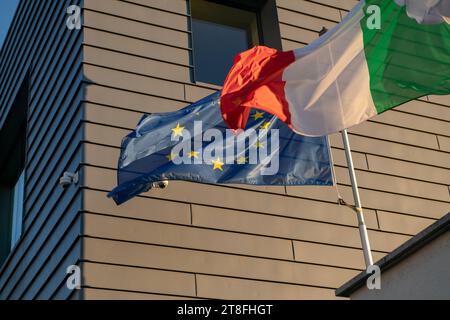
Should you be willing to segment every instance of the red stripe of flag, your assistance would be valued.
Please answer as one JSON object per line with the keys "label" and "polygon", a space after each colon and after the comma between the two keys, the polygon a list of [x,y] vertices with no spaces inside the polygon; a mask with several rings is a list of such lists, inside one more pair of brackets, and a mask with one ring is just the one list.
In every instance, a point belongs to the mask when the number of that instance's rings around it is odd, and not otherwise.
{"label": "red stripe of flag", "polygon": [[231,129],[245,129],[251,108],[257,108],[272,114],[291,126],[291,117],[284,90],[285,84],[282,78],[285,68],[295,61],[295,56],[293,51],[282,52],[263,46],[257,46],[236,56],[234,63],[225,81],[221,95],[221,111],[225,122]]}

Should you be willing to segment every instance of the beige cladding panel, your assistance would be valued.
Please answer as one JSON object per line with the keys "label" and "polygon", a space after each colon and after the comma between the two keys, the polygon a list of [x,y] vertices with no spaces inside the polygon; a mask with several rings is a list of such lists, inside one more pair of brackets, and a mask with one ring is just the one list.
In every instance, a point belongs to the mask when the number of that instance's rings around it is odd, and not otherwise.
{"label": "beige cladding panel", "polygon": [[189,226],[176,225],[146,221],[90,214],[86,214],[85,219],[85,234],[91,236],[143,243],[156,244],[204,250],[268,257],[282,259],[292,259],[293,256],[291,243],[289,240],[247,235],[239,233],[233,233]]}
{"label": "beige cladding panel", "polygon": [[[428,199],[443,201],[450,201],[450,195],[447,186],[443,185],[437,185],[432,183],[402,178],[403,177],[395,177],[388,175],[370,172],[371,171],[356,171],[356,174],[359,186],[363,188],[385,191],[407,195],[420,197]],[[351,185],[347,168],[336,167],[335,169],[337,181],[342,184]]]}
{"label": "beige cladding panel", "polygon": [[89,10],[85,10],[84,15],[84,26],[87,27],[131,37],[152,42],[159,43],[176,47],[188,49],[189,47],[189,37],[187,32],[167,28],[138,21],[131,20],[124,18],[110,15]]}
{"label": "beige cladding panel", "polygon": [[[341,17],[338,9],[321,5],[313,2],[302,0],[298,0],[294,1],[290,0],[277,0],[277,4],[279,11],[283,9],[291,10],[292,12],[305,14],[311,16],[333,21],[338,22],[341,20]],[[294,20],[292,24],[300,24],[298,20]]]}
{"label": "beige cladding panel", "polygon": [[84,288],[84,298],[87,300],[198,300],[194,298],[186,296],[173,296],[161,294],[152,294],[140,292],[118,291],[114,289],[104,289],[88,288]]}
{"label": "beige cladding panel", "polygon": [[100,288],[109,288],[117,290],[130,291],[136,291],[180,295],[195,296],[195,276],[192,274],[159,270],[110,265],[89,262],[82,265],[84,281],[90,286]]}
{"label": "beige cladding panel", "polygon": [[282,45],[283,51],[285,51],[294,50],[305,46],[305,44],[299,42],[293,41],[292,40],[282,39]]}
{"label": "beige cladding panel", "polygon": [[[394,142],[366,137],[350,134],[349,138],[352,150],[369,154],[382,156],[402,160],[435,166],[447,169],[449,168],[450,158],[450,153],[436,150],[432,150],[409,145],[406,145]],[[331,145],[336,147],[343,148],[343,145],[339,134],[334,134],[330,136]]]}
{"label": "beige cladding panel", "polygon": [[133,266],[184,272],[194,272],[198,274],[208,274],[259,280],[272,280],[278,282],[309,285],[325,287],[333,287],[339,284],[347,278],[357,274],[359,270],[350,270],[325,266],[319,266],[291,261],[287,261],[235,255],[212,252],[172,248],[152,245],[136,244],[106,240],[88,238],[85,243],[87,259],[94,258],[99,262],[125,264]]}
{"label": "beige cladding panel", "polygon": [[84,44],[99,47],[105,49],[127,53],[133,55],[161,61],[170,62],[179,65],[189,66],[189,49],[177,48],[172,46],[139,39],[133,38],[118,34],[85,27],[84,32]]}
{"label": "beige cladding panel", "polygon": [[437,220],[419,217],[390,213],[391,212],[378,211],[378,216],[380,223],[380,227],[382,230],[402,233],[414,235],[418,233]]}
{"label": "beige cladding panel", "polygon": [[[161,190],[153,190],[143,195],[169,200],[180,201],[199,204],[209,206],[220,206],[225,208],[270,214],[288,217],[322,221],[353,226],[357,224],[351,210],[345,207],[340,207],[333,203],[320,202],[304,198],[286,197],[279,194],[274,194],[243,189],[237,189],[226,186],[216,186],[185,182],[175,181],[171,181],[167,189]],[[113,170],[109,170],[91,167],[86,167],[86,186],[96,189],[103,188],[110,189],[114,187],[116,178]],[[373,211],[367,209],[367,218],[369,227],[373,228],[377,227],[376,219]],[[310,187],[315,189],[320,192],[319,187]],[[203,196],[208,193],[208,197]]]}
{"label": "beige cladding panel", "polygon": [[[450,108],[445,106],[436,104],[421,100],[415,100],[407,103],[403,105],[396,107],[395,110],[411,113],[421,116],[425,116],[440,120],[444,120],[450,122]],[[447,104],[450,104],[450,98],[447,98]]]}
{"label": "beige cladding panel", "polygon": [[227,299],[274,300],[281,299],[286,300],[311,299],[337,299],[334,295],[334,290],[314,287],[258,281],[223,277],[204,275],[197,275],[197,282],[198,295],[201,297],[208,297],[216,299]]}
{"label": "beige cladding panel", "polygon": [[438,136],[439,145],[440,149],[446,152],[450,152],[450,137],[448,137]]}
{"label": "beige cladding panel", "polygon": [[[184,15],[161,10],[154,8],[154,0],[140,3],[133,4],[133,2],[126,2],[115,0],[85,0],[84,5],[84,10],[92,10],[122,17],[129,20],[133,20],[169,28],[178,29],[182,31],[188,31],[188,18],[185,11]],[[170,0],[166,3],[176,2],[176,0]]]}
{"label": "beige cladding panel", "polygon": [[[204,227],[217,228],[242,232],[247,232],[266,235],[272,235],[294,239],[357,248],[361,248],[358,230],[356,227],[351,227],[319,222],[277,217],[252,213],[242,213],[234,210],[210,209],[195,206],[193,209],[193,223]],[[369,230],[373,249],[378,251],[387,252],[391,251],[409,238],[409,237],[392,233],[387,233],[373,230]],[[351,211],[346,213],[351,215]]]}
{"label": "beige cladding panel", "polygon": [[162,97],[173,98],[181,100],[184,99],[184,89],[182,84],[150,77],[117,70],[88,64],[84,64],[84,70],[85,76],[90,83],[129,90],[134,92],[147,94],[150,93]]}
{"label": "beige cladding panel", "polygon": [[[352,133],[373,138],[377,138],[401,143],[424,147],[427,148],[439,150],[439,147],[437,142],[436,135],[429,133],[422,132],[406,129],[384,124],[371,121],[367,121],[351,129]],[[377,118],[373,119],[377,121]]]}
{"label": "beige cladding panel", "polygon": [[84,194],[84,207],[87,212],[93,212],[103,214],[114,215],[120,217],[125,217],[153,221],[158,221],[171,223],[190,224],[191,220],[191,212],[189,204],[180,203],[157,199],[147,199],[139,197],[120,206],[118,206],[110,199],[106,197],[106,192],[94,190],[86,190]]}
{"label": "beige cladding panel", "polygon": [[[299,241],[294,241],[295,257],[297,261],[317,263],[325,265],[329,265],[347,268],[354,268],[362,270],[365,268],[362,249],[358,249],[334,246],[335,245],[329,245]],[[373,251],[373,257],[375,261],[381,259],[385,254],[377,251]]]}
{"label": "beige cladding panel", "polygon": [[281,37],[288,40],[291,40],[305,44],[309,43],[316,39],[318,36],[316,31],[306,30],[308,29],[303,29],[289,25],[285,24],[280,24],[280,29]]}
{"label": "beige cladding panel", "polygon": [[165,79],[182,82],[186,82],[190,81],[190,71],[189,67],[176,65],[170,63],[151,60],[146,58],[138,57],[123,53],[113,52],[113,51],[96,48],[89,46],[85,46],[84,51],[84,61],[87,63],[104,67],[133,73],[145,76]]}
{"label": "beige cladding panel", "polygon": [[[180,14],[182,15],[186,15],[188,11],[188,0],[169,0],[171,1],[165,0],[128,0],[128,2],[129,2],[162,10]],[[95,0],[90,0],[93,1],[97,1]]]}
{"label": "beige cladding panel", "polygon": [[207,88],[191,85],[185,85],[185,100],[188,102],[192,103],[197,101],[213,93],[218,90]]}
{"label": "beige cladding panel", "polygon": [[[82,169],[84,185],[84,259],[85,285],[84,296],[88,299],[218,298],[223,299],[335,299],[334,290],[364,267],[356,217],[350,209],[336,205],[337,193],[332,187],[216,186],[172,181],[166,190],[152,190],[119,207],[105,195],[116,185],[116,170],[121,141],[135,126],[144,113],[175,111],[221,88],[216,86],[191,82],[191,67],[188,1],[184,0],[85,0],[84,23],[84,74],[87,81],[84,108],[84,165]],[[367,224],[375,260],[379,259],[450,210],[450,96],[429,96],[399,107],[350,130],[350,139]],[[299,48],[316,39],[322,26],[331,28],[356,4],[357,0],[277,0],[283,50]],[[340,135],[332,135],[330,139],[340,193],[349,202],[353,201]]]}
{"label": "beige cladding panel", "polygon": [[375,172],[385,173],[403,177],[407,177],[424,181],[434,182],[438,184],[450,185],[450,170],[443,168],[439,168],[423,164],[397,160],[374,155],[367,155],[368,165],[369,163],[369,169]]}
{"label": "beige cladding panel", "polygon": [[442,96],[443,95],[438,96],[436,95],[434,96],[430,96],[428,97],[429,101],[439,104],[443,105],[444,106],[449,106],[450,108],[450,95]]}
{"label": "beige cladding panel", "polygon": [[[186,105],[185,103],[168,98],[158,97],[130,91],[125,92],[121,89],[108,87],[97,84],[91,84],[86,87],[86,100],[90,102],[102,104],[114,107],[128,109],[137,112],[141,116],[146,113],[174,111],[179,109]],[[138,115],[134,114],[131,119],[134,121]],[[108,109],[106,110],[111,113],[115,112]],[[97,119],[93,118],[93,122]],[[103,122],[98,120],[95,122]],[[87,120],[91,120],[89,117]],[[114,121],[118,121],[115,118]]]}
{"label": "beige cladding panel", "polygon": [[435,134],[439,134],[447,136],[450,136],[450,125],[448,121],[446,121],[430,118],[424,117],[417,115],[399,112],[394,109],[389,112],[386,112],[376,116],[373,120],[377,122],[388,124],[401,127],[430,133]]}
{"label": "beige cladding panel", "polygon": [[313,30],[318,32],[324,27],[329,29],[333,27],[336,23],[308,15],[291,11],[289,10],[285,10],[280,8],[278,11],[278,16],[280,23],[283,23],[294,26],[298,24],[299,21],[301,21],[303,27],[308,28],[306,29]]}

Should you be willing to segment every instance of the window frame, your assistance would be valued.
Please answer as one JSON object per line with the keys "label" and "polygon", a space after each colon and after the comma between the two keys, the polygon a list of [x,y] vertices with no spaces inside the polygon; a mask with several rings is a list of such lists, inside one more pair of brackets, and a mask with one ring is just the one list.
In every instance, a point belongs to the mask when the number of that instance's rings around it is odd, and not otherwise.
{"label": "window frame", "polygon": [[25,168],[21,173],[17,182],[13,188],[13,204],[11,210],[11,220],[12,218],[11,225],[11,251],[12,251],[20,239],[22,234],[23,226],[24,207],[25,185]]}
{"label": "window frame", "polygon": [[[276,0],[206,0],[206,1],[227,6],[238,9],[252,12],[256,14],[256,21],[259,41],[259,45],[269,46],[278,50],[282,50],[281,34],[279,24]],[[189,36],[190,62],[190,77],[192,83],[214,88],[218,89],[222,86],[211,83],[205,82],[198,80],[196,73],[196,64],[194,50],[194,38],[192,22],[192,0],[188,0],[188,9]]]}
{"label": "window frame", "polygon": [[0,232],[7,235],[0,239],[0,268],[6,262],[11,254],[22,238],[23,230],[23,221],[25,213],[25,200],[26,168],[27,162],[28,142],[27,138],[28,134],[29,92],[29,72],[27,72],[17,93],[13,103],[0,129],[0,148],[6,150],[0,157],[0,170],[7,173],[0,178],[0,199],[6,203],[6,210],[0,212],[0,221],[4,221],[0,226]]}

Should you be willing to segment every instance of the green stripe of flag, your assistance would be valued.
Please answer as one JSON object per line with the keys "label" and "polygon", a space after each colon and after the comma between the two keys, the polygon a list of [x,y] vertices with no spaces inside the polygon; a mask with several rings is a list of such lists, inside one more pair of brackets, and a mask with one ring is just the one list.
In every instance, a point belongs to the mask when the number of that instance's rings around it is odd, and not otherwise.
{"label": "green stripe of flag", "polygon": [[401,7],[392,0],[367,0],[364,11],[367,12],[368,6],[377,5],[381,8],[381,30],[374,29],[372,30],[367,27],[368,13],[361,21],[361,27],[363,34],[364,48],[370,76],[370,87],[373,100],[378,113],[382,112],[414,99],[431,94],[442,95],[450,94],[450,25],[444,22],[440,24],[420,24],[415,20],[408,17],[405,6]]}

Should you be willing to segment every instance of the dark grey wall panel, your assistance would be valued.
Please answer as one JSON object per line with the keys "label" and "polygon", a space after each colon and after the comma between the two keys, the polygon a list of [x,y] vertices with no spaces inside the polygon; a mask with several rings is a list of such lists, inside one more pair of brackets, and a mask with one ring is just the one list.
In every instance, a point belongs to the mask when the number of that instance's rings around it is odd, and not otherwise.
{"label": "dark grey wall panel", "polygon": [[68,249],[64,258],[60,263],[60,266],[52,276],[45,281],[45,286],[41,288],[37,295],[35,295],[34,299],[45,300],[51,299],[54,300],[67,300],[69,299],[76,300],[80,299],[81,290],[74,290],[68,289],[66,281],[68,277],[65,267],[69,265],[76,265],[81,267],[79,260],[82,253],[82,242],[81,237],[78,237],[72,245],[70,249]]}
{"label": "dark grey wall panel", "polygon": [[59,186],[59,179],[64,171],[77,172],[84,157],[81,142],[84,136],[83,119],[84,79],[82,68],[82,55],[83,30],[70,30],[66,27],[67,7],[73,4],[83,5],[83,0],[59,0],[35,1],[21,0],[8,36],[0,53],[0,128],[20,86],[27,75],[30,82],[29,93],[29,112],[28,119],[24,225],[22,237],[0,270],[0,299],[26,299],[60,297],[58,298],[71,298],[75,295],[62,290],[67,266],[79,262],[81,254],[81,240],[80,242],[82,194],[78,185],[72,186],[65,190]]}

